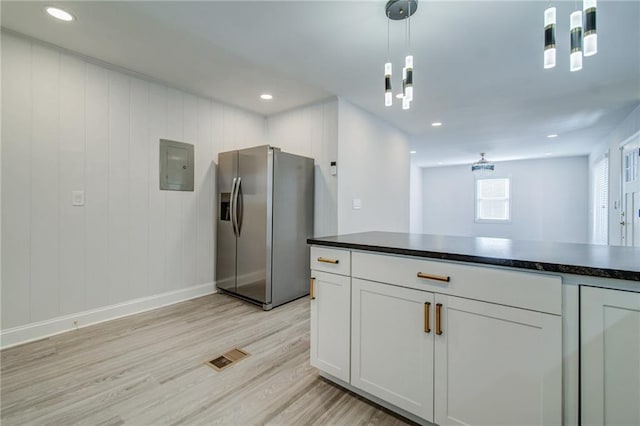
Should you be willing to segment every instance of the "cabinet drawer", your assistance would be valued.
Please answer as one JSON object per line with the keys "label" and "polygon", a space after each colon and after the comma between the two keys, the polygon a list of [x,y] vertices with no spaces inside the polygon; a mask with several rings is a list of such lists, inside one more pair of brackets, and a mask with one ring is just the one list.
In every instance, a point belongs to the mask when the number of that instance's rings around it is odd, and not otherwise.
{"label": "cabinet drawer", "polygon": [[312,246],[310,252],[310,266],[312,270],[316,270],[343,275],[350,275],[351,271],[351,252],[347,250],[334,249]]}
{"label": "cabinet drawer", "polygon": [[374,254],[354,251],[352,255],[352,277],[359,278],[472,299],[560,315],[562,307],[561,278],[557,276],[454,263],[445,261],[429,260],[411,257]]}

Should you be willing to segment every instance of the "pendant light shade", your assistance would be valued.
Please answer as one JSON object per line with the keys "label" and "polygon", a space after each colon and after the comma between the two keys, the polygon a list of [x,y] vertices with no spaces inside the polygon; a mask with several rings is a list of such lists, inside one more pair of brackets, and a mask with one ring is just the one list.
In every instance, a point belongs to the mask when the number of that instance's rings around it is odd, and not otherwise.
{"label": "pendant light shade", "polygon": [[493,163],[490,162],[485,159],[485,153],[480,153],[481,159],[476,162],[472,164],[471,170],[477,175],[484,175],[489,174],[493,172],[495,167]]}
{"label": "pendant light shade", "polygon": [[578,71],[582,69],[582,11],[575,11],[570,16],[570,43],[571,47],[570,60],[570,72]]}
{"label": "pendant light shade", "polygon": [[393,100],[391,81],[392,73],[392,65],[389,61],[385,65],[385,106],[392,106]]}
{"label": "pendant light shade", "polygon": [[555,67],[556,63],[556,42],[555,38],[556,34],[556,7],[547,8],[544,13],[544,68],[547,69]]}
{"label": "pendant light shade", "polygon": [[407,110],[410,109],[410,101],[404,96],[402,100],[402,108],[403,110]]}
{"label": "pendant light shade", "polygon": [[584,34],[584,56],[591,56],[597,54],[597,42],[596,19],[596,12],[597,0],[583,0],[583,7],[585,19]]}
{"label": "pendant light shade", "polygon": [[405,96],[410,103],[413,99],[413,55],[408,55],[405,59]]}
{"label": "pendant light shade", "polygon": [[403,98],[407,98],[406,90],[406,86],[407,68],[405,67],[403,67],[402,72],[402,88]]}

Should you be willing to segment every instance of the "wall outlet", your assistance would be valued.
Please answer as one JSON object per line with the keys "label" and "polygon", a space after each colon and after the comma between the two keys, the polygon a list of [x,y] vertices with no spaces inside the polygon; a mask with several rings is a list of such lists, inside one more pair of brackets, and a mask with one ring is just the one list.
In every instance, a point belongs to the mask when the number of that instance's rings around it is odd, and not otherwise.
{"label": "wall outlet", "polygon": [[84,206],[85,203],[84,192],[83,190],[74,190],[76,191],[72,191],[72,205],[75,206]]}
{"label": "wall outlet", "polygon": [[362,203],[361,199],[357,198],[354,198],[352,202],[353,210],[358,210],[362,208]]}

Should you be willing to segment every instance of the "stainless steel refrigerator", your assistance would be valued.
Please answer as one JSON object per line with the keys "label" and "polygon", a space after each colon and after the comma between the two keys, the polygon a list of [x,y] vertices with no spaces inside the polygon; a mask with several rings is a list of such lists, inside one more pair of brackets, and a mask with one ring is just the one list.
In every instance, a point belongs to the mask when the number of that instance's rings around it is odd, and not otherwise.
{"label": "stainless steel refrigerator", "polygon": [[216,282],[218,290],[260,305],[266,310],[303,296],[309,293],[309,249],[305,240],[313,234],[314,172],[313,159],[286,153],[268,145],[218,154],[217,182],[218,190],[216,269]]}

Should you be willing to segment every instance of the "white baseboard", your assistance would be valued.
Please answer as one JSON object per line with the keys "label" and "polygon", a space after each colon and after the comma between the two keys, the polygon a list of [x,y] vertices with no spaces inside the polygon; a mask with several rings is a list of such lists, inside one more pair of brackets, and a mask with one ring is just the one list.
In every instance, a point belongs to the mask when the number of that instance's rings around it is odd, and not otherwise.
{"label": "white baseboard", "polygon": [[0,348],[3,349],[87,326],[114,319],[154,309],[217,292],[215,284],[211,282],[187,288],[128,301],[113,305],[33,323],[0,331]]}

